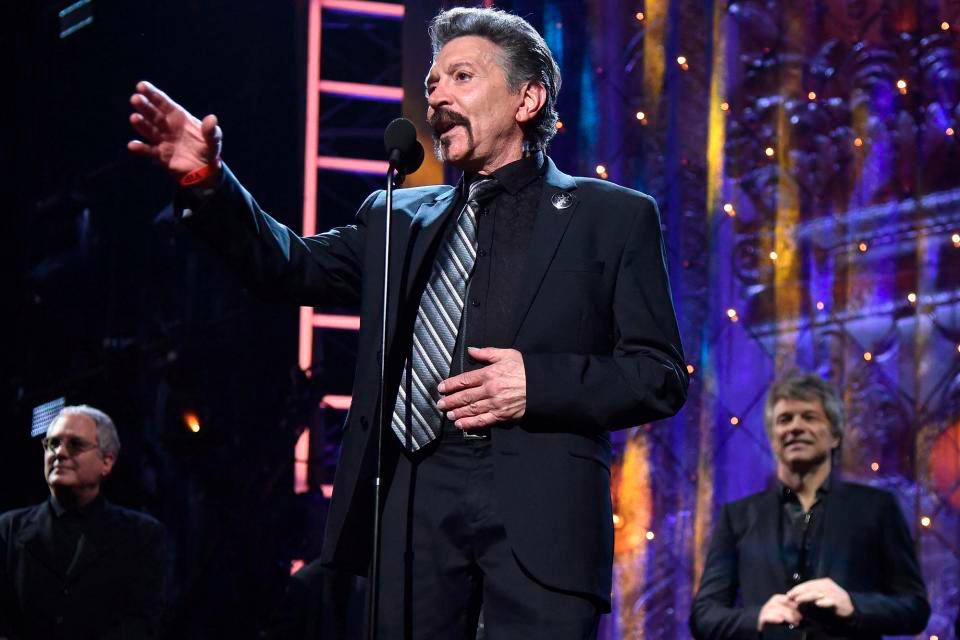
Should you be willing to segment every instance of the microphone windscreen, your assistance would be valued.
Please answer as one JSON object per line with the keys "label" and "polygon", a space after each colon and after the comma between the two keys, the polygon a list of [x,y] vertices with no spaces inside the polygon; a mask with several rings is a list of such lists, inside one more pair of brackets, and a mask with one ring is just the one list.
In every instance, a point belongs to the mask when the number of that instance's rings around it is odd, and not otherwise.
{"label": "microphone windscreen", "polygon": [[404,155],[404,173],[409,175],[417,171],[423,162],[425,155],[423,145],[416,141],[415,142],[415,147],[410,153]]}
{"label": "microphone windscreen", "polygon": [[414,145],[417,144],[416,135],[416,129],[412,122],[405,118],[397,118],[390,123],[385,129],[384,138],[385,149],[388,154],[398,149],[405,159],[413,150]]}

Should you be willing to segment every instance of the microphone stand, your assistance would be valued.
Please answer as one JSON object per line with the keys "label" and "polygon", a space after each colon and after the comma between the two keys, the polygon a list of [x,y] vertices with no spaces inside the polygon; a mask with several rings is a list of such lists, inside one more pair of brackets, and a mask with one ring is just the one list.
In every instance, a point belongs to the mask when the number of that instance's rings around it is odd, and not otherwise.
{"label": "microphone stand", "polygon": [[381,498],[382,476],[382,445],[385,413],[387,330],[388,312],[389,272],[393,207],[393,187],[402,185],[405,176],[400,167],[400,151],[395,149],[390,152],[386,184],[386,210],[385,221],[383,287],[380,345],[380,376],[378,409],[375,423],[377,427],[376,442],[376,473],[374,481],[374,504],[372,545],[370,571],[368,586],[367,639],[373,640],[377,639],[380,576],[379,572],[380,558]]}

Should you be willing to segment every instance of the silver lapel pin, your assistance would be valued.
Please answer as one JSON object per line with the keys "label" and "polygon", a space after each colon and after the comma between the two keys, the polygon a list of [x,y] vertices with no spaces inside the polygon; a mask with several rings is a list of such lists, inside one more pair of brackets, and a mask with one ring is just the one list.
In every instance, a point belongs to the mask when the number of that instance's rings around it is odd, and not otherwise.
{"label": "silver lapel pin", "polygon": [[551,202],[554,207],[559,210],[563,210],[569,208],[573,203],[573,198],[568,192],[558,192],[552,196]]}

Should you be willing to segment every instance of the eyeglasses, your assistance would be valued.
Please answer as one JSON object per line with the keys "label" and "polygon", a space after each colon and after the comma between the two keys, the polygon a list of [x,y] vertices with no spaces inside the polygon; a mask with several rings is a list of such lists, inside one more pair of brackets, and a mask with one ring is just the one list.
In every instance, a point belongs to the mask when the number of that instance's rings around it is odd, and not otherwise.
{"label": "eyeglasses", "polygon": [[45,437],[41,439],[42,448],[51,453],[55,453],[62,445],[65,449],[68,456],[76,456],[93,449],[98,448],[97,444],[74,437],[61,438],[57,437],[49,438]]}

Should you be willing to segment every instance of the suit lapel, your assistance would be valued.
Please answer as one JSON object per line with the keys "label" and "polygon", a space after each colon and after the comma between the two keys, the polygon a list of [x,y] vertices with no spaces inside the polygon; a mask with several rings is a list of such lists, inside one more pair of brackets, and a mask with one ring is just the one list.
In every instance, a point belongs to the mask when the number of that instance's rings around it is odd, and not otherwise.
{"label": "suit lapel", "polygon": [[826,498],[826,507],[823,514],[824,519],[820,526],[822,531],[821,538],[817,552],[818,557],[814,576],[818,578],[828,576],[832,566],[832,559],[836,555],[835,551],[844,547],[841,537],[847,529],[839,525],[847,516],[844,512],[844,504],[850,505],[844,500],[845,484],[839,480],[833,480]]}
{"label": "suit lapel", "polygon": [[[413,218],[405,218],[395,209],[391,232],[390,277],[388,333],[388,344],[392,344],[401,308],[407,304],[418,273],[421,269],[429,248],[443,226],[448,211],[455,198],[456,189],[452,189],[440,195],[436,200],[421,204]],[[382,274],[377,274],[377,278],[382,280]]]}
{"label": "suit lapel", "polygon": [[[523,274],[522,283],[518,295],[513,317],[509,325],[510,344],[514,343],[544,278],[559,245],[576,211],[578,204],[578,198],[571,193],[577,186],[574,179],[558,170],[550,158],[546,158],[547,166],[543,191],[540,199]],[[554,205],[554,197],[562,192],[568,193],[571,197],[562,209]]]}
{"label": "suit lapel", "polygon": [[30,523],[21,530],[19,540],[28,553],[58,576],[64,576],[63,572],[58,569],[54,558],[51,534],[52,528],[52,517],[48,503],[44,502],[36,507],[32,515]]}
{"label": "suit lapel", "polygon": [[[404,295],[408,296],[414,285],[418,273],[422,267],[429,249],[442,229],[453,204],[458,189],[454,188],[438,197],[435,201],[421,204],[409,227],[409,251],[404,281]],[[405,243],[397,246],[407,246]]]}
{"label": "suit lapel", "polygon": [[780,537],[779,533],[781,516],[781,507],[778,493],[775,489],[764,492],[757,524],[758,534],[765,561],[765,565],[770,568],[772,585],[779,594],[788,585],[786,573],[780,553]]}

